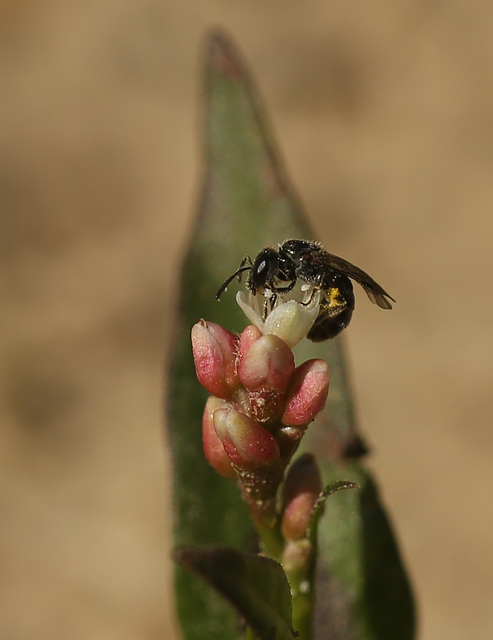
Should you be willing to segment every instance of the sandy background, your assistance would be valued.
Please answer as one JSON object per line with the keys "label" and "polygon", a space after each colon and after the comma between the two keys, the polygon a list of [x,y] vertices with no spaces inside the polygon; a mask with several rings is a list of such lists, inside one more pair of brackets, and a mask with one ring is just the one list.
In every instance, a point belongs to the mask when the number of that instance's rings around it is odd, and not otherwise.
{"label": "sandy background", "polygon": [[197,130],[198,52],[205,29],[218,23],[232,31],[248,58],[269,109],[287,165],[314,224],[328,248],[366,269],[399,300],[392,314],[383,314],[360,295],[358,312],[347,335],[362,424],[375,449],[371,462],[383,487],[419,597],[422,640],[490,640],[493,636],[493,515],[492,342],[493,298],[490,285],[493,262],[493,9],[479,0],[440,2],[257,1],[183,0],[13,1],[0,3],[0,260],[0,377],[0,638],[7,640],[152,640],[173,637],[169,587],[168,481],[161,424],[162,376],[177,260],[189,227],[199,171]]}

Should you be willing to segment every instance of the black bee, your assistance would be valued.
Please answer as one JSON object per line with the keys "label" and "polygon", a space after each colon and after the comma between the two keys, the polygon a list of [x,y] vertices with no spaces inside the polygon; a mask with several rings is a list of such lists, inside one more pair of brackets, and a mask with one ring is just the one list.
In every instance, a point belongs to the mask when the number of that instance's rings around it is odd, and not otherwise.
{"label": "black bee", "polygon": [[322,291],[319,313],[307,336],[312,341],[319,342],[335,337],[349,324],[355,305],[355,300],[351,278],[361,285],[372,302],[384,309],[392,309],[390,300],[395,301],[383,288],[364,271],[345,260],[327,252],[319,242],[301,240],[288,240],[279,246],[278,252],[271,248],[265,248],[258,254],[253,262],[249,256],[245,257],[237,270],[225,281],[216,294],[218,300],[229,284],[236,277],[240,278],[243,272],[250,271],[246,285],[254,295],[258,292],[263,295],[268,292],[271,306],[274,306],[277,296],[285,294],[292,290],[298,280],[313,286],[313,292]]}

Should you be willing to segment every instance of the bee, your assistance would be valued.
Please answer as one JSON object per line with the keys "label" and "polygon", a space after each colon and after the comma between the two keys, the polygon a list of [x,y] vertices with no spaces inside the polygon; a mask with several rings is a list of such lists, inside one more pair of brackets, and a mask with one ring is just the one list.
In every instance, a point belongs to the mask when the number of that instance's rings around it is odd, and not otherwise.
{"label": "bee", "polygon": [[259,252],[254,261],[246,255],[239,267],[221,286],[216,295],[217,301],[232,280],[237,277],[240,281],[242,273],[249,271],[246,287],[254,294],[264,295],[273,309],[277,297],[286,295],[294,288],[298,280],[307,285],[312,286],[312,297],[318,290],[322,293],[318,315],[307,336],[312,342],[320,342],[337,336],[350,322],[355,306],[355,300],[351,278],[362,286],[371,301],[383,309],[392,309],[391,301],[396,302],[378,283],[365,272],[344,259],[327,252],[319,242],[293,239],[286,241],[279,246],[278,250],[268,247]]}

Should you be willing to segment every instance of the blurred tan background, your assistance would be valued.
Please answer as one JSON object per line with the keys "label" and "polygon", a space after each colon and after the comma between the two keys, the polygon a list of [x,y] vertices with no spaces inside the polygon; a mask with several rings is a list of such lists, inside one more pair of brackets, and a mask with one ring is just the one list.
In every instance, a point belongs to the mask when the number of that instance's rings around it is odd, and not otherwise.
{"label": "blurred tan background", "polygon": [[399,300],[392,314],[383,314],[359,292],[359,308],[347,337],[362,426],[375,448],[370,463],[377,473],[419,596],[422,640],[490,640],[493,636],[493,514],[492,344],[493,190],[493,8],[478,0],[444,2],[326,1],[124,0],[16,1],[0,3],[0,223],[1,227],[0,638],[7,640],[152,640],[173,637],[170,589],[168,475],[162,432],[162,372],[180,250],[185,244],[198,182],[198,53],[206,28],[220,24],[233,33],[248,59],[269,109],[288,168],[325,246],[366,269]]}

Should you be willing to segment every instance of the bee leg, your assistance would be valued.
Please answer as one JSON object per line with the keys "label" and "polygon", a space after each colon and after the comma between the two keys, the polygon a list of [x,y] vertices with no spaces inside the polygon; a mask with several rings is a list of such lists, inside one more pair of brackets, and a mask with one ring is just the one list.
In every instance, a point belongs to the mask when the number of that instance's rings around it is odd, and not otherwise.
{"label": "bee leg", "polygon": [[274,309],[277,299],[277,295],[272,291],[272,295],[268,296],[264,295],[262,315],[262,322],[266,320],[270,312]]}
{"label": "bee leg", "polygon": [[285,293],[286,293],[292,290],[295,285],[295,282],[297,281],[292,281],[288,286],[284,287],[274,287],[276,288],[272,290],[275,290],[276,292]]}
{"label": "bee leg", "polygon": [[[262,321],[265,322],[269,313],[269,309],[268,308],[269,304],[269,300],[265,299],[264,299],[262,315]],[[271,309],[272,311],[272,306]]]}
{"label": "bee leg", "polygon": [[251,268],[253,264],[251,257],[249,255],[245,255],[241,262],[237,271],[237,278],[239,283],[241,283],[243,272],[247,270],[252,269]]}
{"label": "bee leg", "polygon": [[277,296],[274,292],[273,294],[269,299],[270,303],[270,310],[269,312],[273,310],[275,306],[277,300]]}
{"label": "bee leg", "polygon": [[304,302],[303,302],[298,303],[304,306],[309,306],[311,303],[314,297],[321,289],[321,287],[319,286],[315,286],[312,290],[312,291],[308,300]]}

